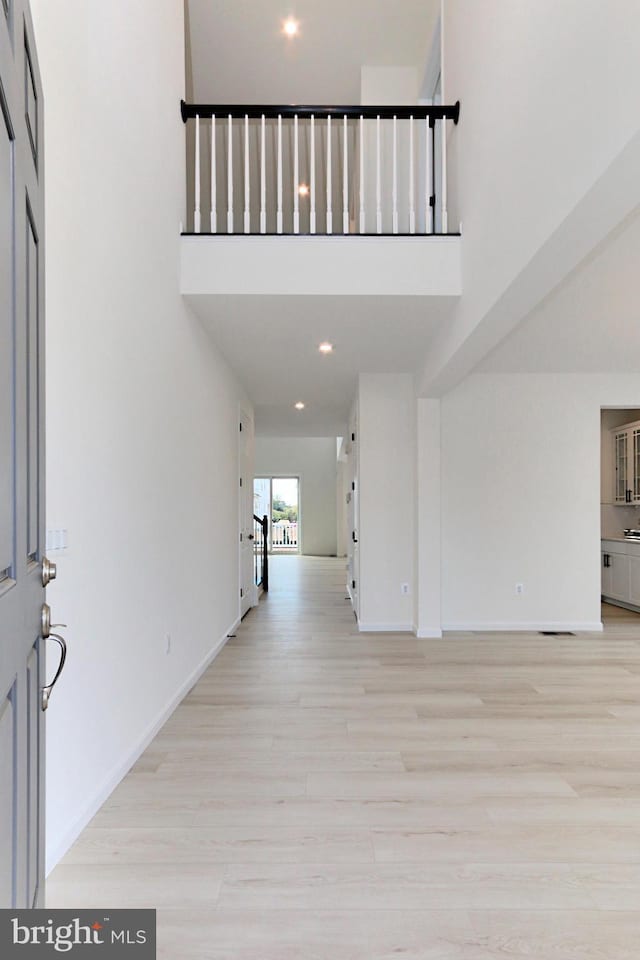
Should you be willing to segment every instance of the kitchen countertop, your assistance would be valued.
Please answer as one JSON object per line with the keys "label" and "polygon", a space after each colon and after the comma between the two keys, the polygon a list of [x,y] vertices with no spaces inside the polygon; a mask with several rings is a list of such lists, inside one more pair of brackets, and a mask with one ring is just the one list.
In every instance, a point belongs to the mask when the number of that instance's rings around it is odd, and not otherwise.
{"label": "kitchen countertop", "polygon": [[640,539],[624,537],[609,536],[601,537],[601,541],[610,541],[627,543],[638,544],[640,545]]}

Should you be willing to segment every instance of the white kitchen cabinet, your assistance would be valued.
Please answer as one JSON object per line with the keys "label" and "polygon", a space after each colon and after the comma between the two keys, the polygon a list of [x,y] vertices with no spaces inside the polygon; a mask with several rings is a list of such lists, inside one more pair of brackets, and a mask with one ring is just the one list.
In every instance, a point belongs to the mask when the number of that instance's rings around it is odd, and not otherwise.
{"label": "white kitchen cabinet", "polygon": [[619,504],[640,503],[640,420],[632,423],[620,426],[611,431],[613,444],[614,492],[614,503]]}
{"label": "white kitchen cabinet", "polygon": [[618,539],[620,540],[601,540],[601,591],[604,598],[613,602],[618,602],[622,605],[640,608],[640,542]]}
{"label": "white kitchen cabinet", "polygon": [[629,564],[629,602],[634,605],[640,607],[640,556],[628,556]]}

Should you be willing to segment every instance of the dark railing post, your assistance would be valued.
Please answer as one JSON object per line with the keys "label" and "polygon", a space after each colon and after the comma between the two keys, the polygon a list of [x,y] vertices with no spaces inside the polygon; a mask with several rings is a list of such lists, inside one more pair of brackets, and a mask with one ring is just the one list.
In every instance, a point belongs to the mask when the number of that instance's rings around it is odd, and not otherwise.
{"label": "dark railing post", "polygon": [[268,568],[269,564],[268,551],[268,515],[264,515],[262,523],[263,527],[263,590],[268,593],[269,585],[269,575]]}

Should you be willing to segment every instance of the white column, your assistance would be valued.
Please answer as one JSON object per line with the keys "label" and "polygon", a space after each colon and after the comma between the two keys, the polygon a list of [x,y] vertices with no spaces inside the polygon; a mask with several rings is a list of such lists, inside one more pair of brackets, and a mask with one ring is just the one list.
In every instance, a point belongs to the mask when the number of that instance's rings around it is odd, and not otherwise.
{"label": "white column", "polygon": [[441,407],[438,399],[417,399],[417,437],[416,530],[416,586],[414,618],[418,637],[440,637],[442,629],[441,596]]}

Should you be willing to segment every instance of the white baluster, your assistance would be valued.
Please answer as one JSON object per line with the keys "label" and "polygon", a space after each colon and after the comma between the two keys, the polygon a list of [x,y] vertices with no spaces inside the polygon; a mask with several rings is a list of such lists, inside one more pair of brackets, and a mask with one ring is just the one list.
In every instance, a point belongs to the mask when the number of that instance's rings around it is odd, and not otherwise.
{"label": "white baluster", "polygon": [[194,222],[194,233],[200,233],[201,229],[200,192],[200,117],[196,114],[195,147],[195,199]]}
{"label": "white baluster", "polygon": [[349,216],[348,173],[348,123],[346,114],[343,119],[343,234],[349,234]]}
{"label": "white baluster", "polygon": [[359,187],[359,229],[361,234],[365,234],[366,225],[365,202],[364,164],[364,119],[361,114],[359,124],[359,136],[360,148],[359,171],[360,182]]}
{"label": "white baluster", "polygon": [[283,229],[283,207],[282,203],[283,199],[282,194],[283,190],[282,175],[282,166],[283,162],[282,151],[282,118],[280,114],[278,117],[277,144],[277,233],[282,235]]}
{"label": "white baluster", "polygon": [[426,120],[426,152],[425,175],[426,180],[425,189],[426,204],[425,219],[425,232],[429,234],[433,233],[434,223],[434,209],[431,202],[432,196],[433,148],[430,122],[428,117]]}
{"label": "white baluster", "polygon": [[393,116],[393,175],[392,198],[392,228],[393,234],[398,234],[398,189],[397,166],[397,117]]}
{"label": "white baluster", "polygon": [[234,231],[233,202],[233,156],[232,137],[233,133],[232,116],[228,115],[228,150],[227,165],[228,169],[227,190],[227,232],[231,235]]}
{"label": "white baluster", "polygon": [[376,227],[378,235],[382,233],[382,210],[381,187],[381,119],[378,114],[376,128],[376,140],[377,144],[376,149]]}
{"label": "white baluster", "polygon": [[315,236],[316,230],[316,168],[315,145],[315,119],[312,114],[311,118],[310,143],[310,233]]}
{"label": "white baluster", "polygon": [[326,188],[327,210],[327,234],[332,234],[332,171],[331,167],[332,159],[331,126],[331,116],[329,115],[327,119],[327,169]]}
{"label": "white baluster", "polygon": [[217,233],[217,181],[216,158],[216,120],[215,115],[212,115],[211,140],[211,200],[210,227],[212,235]]}
{"label": "white baluster", "polygon": [[245,235],[250,233],[250,175],[249,152],[249,126],[248,115],[245,114],[244,133],[244,230]]}
{"label": "white baluster", "polygon": [[412,115],[410,118],[409,137],[409,230],[410,234],[415,234],[416,228],[415,205],[414,160],[414,119]]}
{"label": "white baluster", "polygon": [[266,234],[266,141],[265,117],[263,113],[261,120],[261,197],[260,220],[260,230],[261,234]]}
{"label": "white baluster", "polygon": [[441,124],[441,158],[442,169],[441,176],[441,232],[444,234],[448,233],[447,189],[447,130],[446,121],[443,117],[440,122]]}
{"label": "white baluster", "polygon": [[293,201],[293,231],[295,235],[299,234],[300,219],[299,210],[299,138],[298,115],[294,115],[294,148]]}

